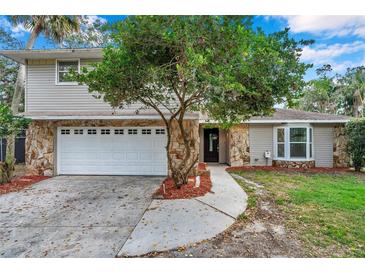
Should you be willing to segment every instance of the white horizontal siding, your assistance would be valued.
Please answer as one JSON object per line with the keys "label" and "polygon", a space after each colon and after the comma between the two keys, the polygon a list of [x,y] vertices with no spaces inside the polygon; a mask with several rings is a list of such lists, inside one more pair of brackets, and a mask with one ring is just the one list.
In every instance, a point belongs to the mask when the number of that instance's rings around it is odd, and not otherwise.
{"label": "white horizontal siding", "polygon": [[315,163],[316,167],[333,167],[333,126],[325,126],[315,125],[313,129],[313,139],[314,153]]}
{"label": "white horizontal siding", "polygon": [[[77,85],[56,85],[56,71],[55,60],[32,60],[28,62],[27,69],[26,96],[26,112],[53,111],[109,111],[113,109],[106,103],[101,99],[95,99],[88,91],[87,86]],[[81,60],[81,66],[85,66],[98,60]],[[127,108],[128,111],[137,110],[140,106],[140,104],[134,104]]]}
{"label": "white horizontal siding", "polygon": [[255,166],[267,166],[265,165],[272,166],[272,158],[266,160],[263,153],[267,150],[271,152],[271,155],[273,155],[273,125],[250,125],[249,128],[250,155],[250,165]]}

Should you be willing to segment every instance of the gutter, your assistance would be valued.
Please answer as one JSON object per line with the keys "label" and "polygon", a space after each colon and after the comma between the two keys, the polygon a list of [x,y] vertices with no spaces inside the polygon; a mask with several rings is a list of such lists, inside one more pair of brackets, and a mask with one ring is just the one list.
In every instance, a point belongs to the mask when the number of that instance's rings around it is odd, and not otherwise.
{"label": "gutter", "polygon": [[[161,117],[157,115],[146,115],[126,116],[84,116],[80,115],[80,116],[65,115],[61,116],[31,115],[24,115],[24,117],[29,118],[33,120],[161,120]],[[192,116],[188,116],[184,119],[189,120],[197,120],[197,117]]]}
{"label": "gutter", "polygon": [[[346,123],[351,120],[349,119],[345,119],[347,120],[252,120],[244,121],[241,123],[246,124],[277,124],[296,123],[314,123],[321,124],[340,123]],[[200,118],[199,123],[203,124],[207,123],[217,123],[219,122],[215,121],[201,119]]]}

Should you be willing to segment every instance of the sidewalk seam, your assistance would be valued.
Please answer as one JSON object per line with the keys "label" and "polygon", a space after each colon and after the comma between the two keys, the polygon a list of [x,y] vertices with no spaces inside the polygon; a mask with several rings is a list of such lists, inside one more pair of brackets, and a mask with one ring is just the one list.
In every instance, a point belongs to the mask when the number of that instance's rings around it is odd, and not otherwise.
{"label": "sidewalk seam", "polygon": [[213,206],[207,203],[202,201],[197,198],[194,198],[194,200],[195,200],[214,209],[219,212],[223,213],[223,214],[228,216],[229,217],[230,217],[235,220],[236,220],[236,217],[233,216]]}
{"label": "sidewalk seam", "polygon": [[155,199],[151,199],[151,201],[146,209],[144,210],[142,215],[141,216],[141,217],[131,231],[128,235],[128,236],[118,251],[115,256],[115,258],[120,258],[119,255],[121,251],[132,234],[136,228],[139,223],[140,223],[144,216],[146,212],[150,207],[152,203]]}

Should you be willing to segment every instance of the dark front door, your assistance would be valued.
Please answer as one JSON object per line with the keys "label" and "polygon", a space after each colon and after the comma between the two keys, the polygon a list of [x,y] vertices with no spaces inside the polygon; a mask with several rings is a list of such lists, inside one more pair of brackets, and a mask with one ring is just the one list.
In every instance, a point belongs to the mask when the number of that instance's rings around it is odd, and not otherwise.
{"label": "dark front door", "polygon": [[204,129],[204,161],[207,162],[218,162],[219,160],[219,129],[217,128],[213,128],[209,129]]}

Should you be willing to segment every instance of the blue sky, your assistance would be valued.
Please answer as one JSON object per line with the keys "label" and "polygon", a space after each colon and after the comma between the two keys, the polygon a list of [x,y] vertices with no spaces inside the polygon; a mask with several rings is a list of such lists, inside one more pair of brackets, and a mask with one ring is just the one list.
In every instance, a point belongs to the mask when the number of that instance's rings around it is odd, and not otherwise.
{"label": "blue sky", "polygon": [[[269,33],[281,30],[286,27],[290,27],[290,35],[297,40],[304,39],[315,39],[315,44],[303,48],[302,62],[314,64],[314,68],[309,70],[304,78],[307,80],[312,79],[315,75],[315,69],[324,64],[331,64],[335,73],[343,73],[347,67],[359,66],[365,64],[365,16],[315,16],[300,15],[296,16],[254,16],[254,26],[262,28],[265,32]],[[14,27],[9,24],[4,16],[0,16],[0,25],[7,30],[11,31],[13,36],[23,41],[28,38],[29,34],[24,28],[20,26]],[[102,16],[90,16],[90,22],[99,18],[106,22],[114,22],[122,19],[126,16]],[[51,43],[42,37],[37,41],[36,48],[46,48],[55,46]]]}

